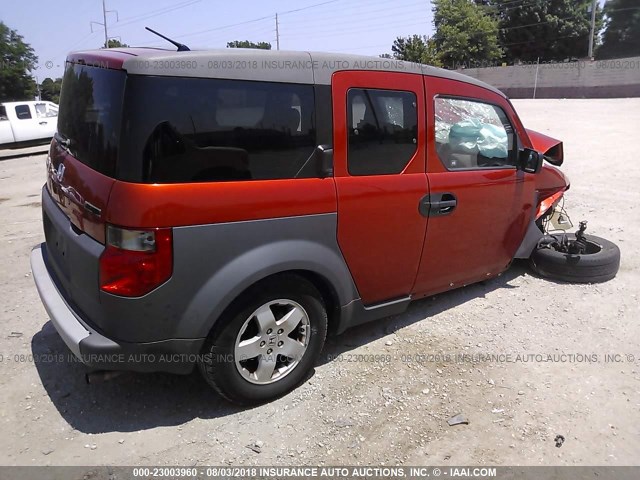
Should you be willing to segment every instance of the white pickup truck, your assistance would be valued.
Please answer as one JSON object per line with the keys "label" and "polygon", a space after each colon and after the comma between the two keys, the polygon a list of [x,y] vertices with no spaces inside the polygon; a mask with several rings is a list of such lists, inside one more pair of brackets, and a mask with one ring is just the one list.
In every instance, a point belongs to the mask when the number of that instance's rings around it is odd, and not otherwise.
{"label": "white pickup truck", "polygon": [[57,128],[58,105],[47,101],[23,101],[21,102],[7,102],[0,104],[0,148],[26,146],[39,143],[44,143],[52,138]]}

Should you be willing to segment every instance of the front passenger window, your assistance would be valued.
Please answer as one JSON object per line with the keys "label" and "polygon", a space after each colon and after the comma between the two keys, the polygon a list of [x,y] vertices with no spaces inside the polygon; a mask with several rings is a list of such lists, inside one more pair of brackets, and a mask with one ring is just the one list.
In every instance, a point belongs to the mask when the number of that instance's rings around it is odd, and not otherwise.
{"label": "front passenger window", "polygon": [[435,127],[436,149],[439,157],[447,169],[453,170],[515,167],[516,151],[515,133],[505,113],[500,107],[479,101],[442,97],[435,97]]}

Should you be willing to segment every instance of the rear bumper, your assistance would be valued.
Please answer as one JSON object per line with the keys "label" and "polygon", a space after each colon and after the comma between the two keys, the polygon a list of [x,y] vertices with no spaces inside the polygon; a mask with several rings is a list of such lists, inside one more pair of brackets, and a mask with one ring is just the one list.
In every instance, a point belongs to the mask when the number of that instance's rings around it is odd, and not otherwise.
{"label": "rear bumper", "polygon": [[47,265],[47,257],[46,244],[41,244],[31,251],[31,268],[38,291],[45,308],[53,324],[66,345],[79,360],[90,368],[96,370],[123,370],[143,372],[163,371],[173,373],[186,374],[191,372],[205,339],[175,339],[144,343],[133,343],[117,341],[108,338],[89,326],[69,305],[60,291]]}

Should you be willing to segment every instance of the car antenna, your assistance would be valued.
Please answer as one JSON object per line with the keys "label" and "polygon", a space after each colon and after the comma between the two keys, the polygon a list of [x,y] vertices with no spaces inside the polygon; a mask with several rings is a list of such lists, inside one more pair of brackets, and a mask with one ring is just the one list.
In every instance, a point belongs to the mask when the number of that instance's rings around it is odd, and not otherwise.
{"label": "car antenna", "polygon": [[162,38],[166,40],[171,43],[177,47],[177,51],[190,51],[189,47],[181,43],[175,41],[146,26],[145,29]]}

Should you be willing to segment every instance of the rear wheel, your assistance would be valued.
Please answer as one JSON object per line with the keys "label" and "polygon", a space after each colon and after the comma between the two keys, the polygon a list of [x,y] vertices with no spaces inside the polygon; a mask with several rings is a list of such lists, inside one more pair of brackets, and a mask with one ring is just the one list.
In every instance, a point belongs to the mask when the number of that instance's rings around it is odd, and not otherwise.
{"label": "rear wheel", "polygon": [[303,381],[319,357],[326,337],[327,327],[327,314],[320,294],[314,286],[302,277],[287,274],[278,276],[256,285],[243,294],[217,323],[205,343],[203,360],[199,366],[205,380],[225,398],[234,403],[245,405],[264,403],[288,393]]}
{"label": "rear wheel", "polygon": [[[606,281],[614,278],[618,271],[620,262],[620,250],[614,243],[605,239],[591,235],[585,235],[586,244],[585,253],[575,254],[559,251],[553,244],[534,250],[531,256],[531,265],[533,270],[542,276],[574,283],[597,283]],[[575,234],[567,234],[567,240],[572,243],[576,238]]]}

